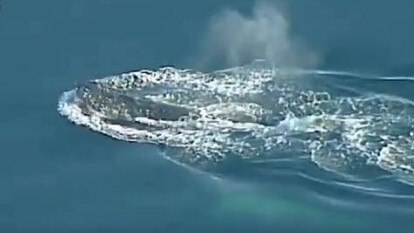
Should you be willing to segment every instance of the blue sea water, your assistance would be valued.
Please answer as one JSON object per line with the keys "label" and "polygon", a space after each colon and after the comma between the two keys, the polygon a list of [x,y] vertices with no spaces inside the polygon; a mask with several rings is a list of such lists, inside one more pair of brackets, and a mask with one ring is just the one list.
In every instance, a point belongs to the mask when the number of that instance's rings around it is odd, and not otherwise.
{"label": "blue sea water", "polygon": [[[280,162],[268,164],[272,169],[258,169],[233,163],[222,168],[225,176],[219,179],[213,178],[208,174],[180,166],[162,157],[157,146],[121,142],[74,125],[59,115],[56,110],[57,100],[61,93],[86,80],[137,69],[172,65],[182,68],[193,68],[199,64],[194,60],[211,16],[226,7],[248,14],[254,5],[252,1],[153,1],[105,0],[97,1],[3,0],[0,15],[0,105],[2,109],[0,120],[1,137],[0,170],[0,231],[5,232],[227,232],[412,232],[413,226],[414,189],[409,185],[393,182],[386,187],[399,195],[384,198],[351,191],[332,182],[327,184],[304,179],[303,174],[310,174],[323,180],[338,180],[330,173],[319,169],[311,163]],[[411,29],[413,2],[401,0],[397,2],[385,1],[285,1],[284,5],[289,13],[292,34],[303,40],[323,56],[318,69],[352,71],[367,77],[414,76],[413,33]],[[349,78],[339,75],[332,82],[413,100],[413,82],[408,80],[392,81]],[[215,64],[205,69],[225,68],[225,64]]]}

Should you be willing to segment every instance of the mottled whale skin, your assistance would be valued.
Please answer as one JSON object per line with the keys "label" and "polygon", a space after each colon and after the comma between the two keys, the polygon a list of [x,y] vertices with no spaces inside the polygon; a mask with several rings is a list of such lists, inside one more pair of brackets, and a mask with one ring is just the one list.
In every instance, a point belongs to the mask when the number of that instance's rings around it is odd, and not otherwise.
{"label": "mottled whale skin", "polygon": [[98,85],[98,83],[91,81],[77,87],[76,90],[76,94],[79,99],[80,106],[82,106],[82,111],[86,114],[98,113],[103,118],[110,120],[115,120],[134,121],[135,118],[140,117],[147,117],[156,120],[178,121],[182,117],[189,116],[192,111],[188,108],[170,104],[158,102],[152,100],[144,97],[135,96],[131,96],[126,93],[123,93],[117,90]]}

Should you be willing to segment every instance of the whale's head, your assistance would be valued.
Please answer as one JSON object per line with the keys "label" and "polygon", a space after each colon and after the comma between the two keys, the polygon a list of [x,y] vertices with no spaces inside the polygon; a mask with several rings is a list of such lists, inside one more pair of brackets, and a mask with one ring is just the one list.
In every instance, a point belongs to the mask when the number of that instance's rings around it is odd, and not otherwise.
{"label": "whale's head", "polygon": [[110,88],[99,82],[95,81],[91,81],[78,85],[76,89],[76,95],[78,106],[82,109],[82,113],[86,115],[92,115],[97,116],[106,120],[115,121],[129,121],[133,122],[137,118],[148,118],[152,120],[177,121],[182,117],[188,116],[192,112],[191,108],[176,105],[152,100],[144,95],[140,95],[139,90],[131,91],[124,91]]}

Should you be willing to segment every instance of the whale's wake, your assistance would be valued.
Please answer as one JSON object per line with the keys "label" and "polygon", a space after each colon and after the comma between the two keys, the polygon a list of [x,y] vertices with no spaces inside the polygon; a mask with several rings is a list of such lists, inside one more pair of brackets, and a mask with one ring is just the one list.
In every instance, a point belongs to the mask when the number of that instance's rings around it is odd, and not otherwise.
{"label": "whale's wake", "polygon": [[[352,86],[327,84],[324,80],[344,75],[340,73],[318,71],[286,70],[253,66],[247,66],[207,73],[165,67],[155,71],[144,70],[87,82],[63,94],[60,99],[58,108],[60,113],[76,123],[118,139],[134,142],[159,144],[166,148],[166,155],[175,161],[203,169],[209,167],[229,158],[239,158],[243,160],[264,160],[275,158],[281,154],[290,154],[313,162],[323,169],[339,174],[358,175],[367,169],[376,169],[394,176],[401,181],[414,184],[414,104],[409,100],[393,96],[358,91]],[[353,76],[347,72],[345,76]]]}

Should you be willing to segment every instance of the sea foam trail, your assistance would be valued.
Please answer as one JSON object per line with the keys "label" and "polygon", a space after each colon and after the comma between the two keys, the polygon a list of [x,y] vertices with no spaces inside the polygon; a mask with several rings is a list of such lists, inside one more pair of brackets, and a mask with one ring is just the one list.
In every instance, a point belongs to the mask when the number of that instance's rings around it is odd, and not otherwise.
{"label": "sea foam trail", "polygon": [[374,168],[382,171],[383,175],[392,174],[396,179],[410,184],[414,184],[414,161],[413,152],[414,126],[413,121],[414,107],[410,101],[400,97],[371,93],[347,95],[346,93],[336,93],[323,84],[316,86],[309,80],[317,76],[363,76],[353,73],[330,71],[320,71],[286,70],[253,66],[245,66],[210,73],[206,73],[190,70],[182,70],[169,67],[153,70],[137,71],[90,81],[70,91],[63,93],[59,101],[58,109],[61,114],[77,124],[121,140],[142,143],[150,143],[163,145],[165,149],[164,154],[173,161],[202,169],[209,169],[230,158],[236,158],[247,161],[271,161],[282,153],[307,159],[325,170],[346,176],[367,177],[367,170]]}

